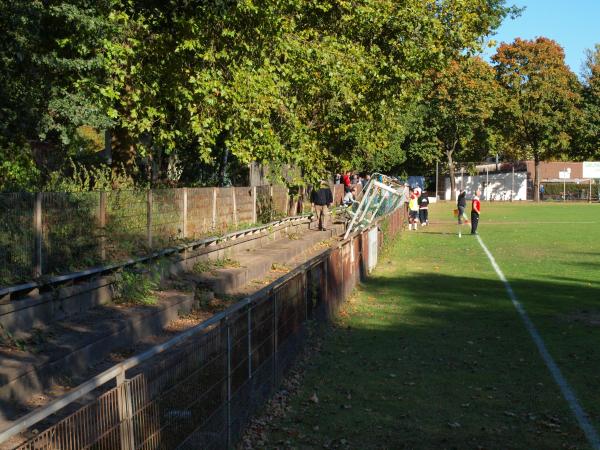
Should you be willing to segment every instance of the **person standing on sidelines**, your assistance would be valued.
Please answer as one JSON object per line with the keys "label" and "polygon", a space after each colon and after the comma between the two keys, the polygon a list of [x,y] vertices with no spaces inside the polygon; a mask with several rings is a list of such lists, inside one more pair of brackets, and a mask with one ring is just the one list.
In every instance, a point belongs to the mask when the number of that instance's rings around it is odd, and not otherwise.
{"label": "person standing on sidelines", "polygon": [[[318,221],[319,229],[323,231],[327,230],[329,218],[329,208],[333,202],[333,195],[329,186],[325,180],[321,180],[319,189],[311,191],[311,202],[316,214],[316,218]],[[309,230],[312,223],[312,219],[309,225]]]}
{"label": "person standing on sidelines", "polygon": [[463,223],[463,219],[466,219],[465,211],[466,207],[466,192],[465,190],[461,190],[457,200],[458,218],[458,224],[460,225]]}
{"label": "person standing on sidelines", "polygon": [[428,209],[429,201],[426,190],[425,192],[424,190],[421,195],[419,197],[419,220],[421,224],[421,226],[425,226],[428,225]]}
{"label": "person standing on sidelines", "polygon": [[480,199],[481,191],[478,189],[475,196],[472,201],[471,220],[471,235],[477,235],[477,229],[480,215],[481,205]]}
{"label": "person standing on sidelines", "polygon": [[409,230],[415,229],[416,231],[418,226],[417,221],[419,213],[419,205],[418,200],[419,198],[417,189],[413,189],[410,195],[410,199],[408,204],[409,212]]}
{"label": "person standing on sidelines", "polygon": [[350,191],[351,183],[351,178],[350,180],[351,173],[350,171],[346,171],[342,177],[342,183],[344,186],[344,193],[346,193]]}

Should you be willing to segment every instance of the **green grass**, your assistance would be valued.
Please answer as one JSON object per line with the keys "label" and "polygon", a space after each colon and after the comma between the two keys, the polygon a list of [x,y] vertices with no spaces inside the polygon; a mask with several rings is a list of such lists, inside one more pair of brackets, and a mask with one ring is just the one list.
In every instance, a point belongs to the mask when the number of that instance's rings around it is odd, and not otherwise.
{"label": "green grass", "polygon": [[[377,270],[346,304],[329,339],[308,369],[301,390],[292,398],[290,413],[270,426],[269,444],[273,447],[314,448],[498,448],[588,448],[587,442],[477,240],[468,235],[458,239],[452,213],[453,205],[442,203],[431,207],[431,226],[418,232],[405,232],[381,259]],[[596,429],[600,428],[600,280],[600,205],[518,204],[484,203],[479,231],[545,341],[552,356],[575,391]],[[317,404],[310,400],[314,392],[320,400]]]}

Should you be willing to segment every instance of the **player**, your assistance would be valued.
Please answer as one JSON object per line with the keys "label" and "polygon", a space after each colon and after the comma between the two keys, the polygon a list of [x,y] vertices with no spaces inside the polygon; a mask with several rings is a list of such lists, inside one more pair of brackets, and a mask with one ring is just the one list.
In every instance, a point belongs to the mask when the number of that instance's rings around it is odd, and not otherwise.
{"label": "player", "polygon": [[478,235],[477,230],[479,219],[481,207],[480,196],[482,192],[478,189],[475,196],[472,201],[471,220],[471,235]]}

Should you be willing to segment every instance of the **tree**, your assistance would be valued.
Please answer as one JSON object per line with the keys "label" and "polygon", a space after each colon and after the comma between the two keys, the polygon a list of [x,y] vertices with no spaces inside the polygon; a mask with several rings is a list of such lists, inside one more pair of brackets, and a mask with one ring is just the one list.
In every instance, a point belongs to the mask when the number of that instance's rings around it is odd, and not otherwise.
{"label": "tree", "polygon": [[521,157],[532,157],[535,163],[534,186],[534,199],[539,202],[539,187],[540,183],[539,170],[540,161],[549,159],[569,150],[572,137],[573,124],[578,114],[579,88],[577,78],[564,62],[564,51],[556,42],[544,37],[539,37],[534,40],[525,40],[518,38],[511,44],[504,43],[500,45],[492,59],[495,64],[497,80],[506,92],[506,100],[500,110],[500,122],[509,148],[513,149],[515,155]]}
{"label": "tree", "polygon": [[465,57],[453,61],[442,71],[435,71],[430,77],[422,111],[421,125],[413,135],[412,152],[423,160],[428,159],[432,161],[445,157],[449,167],[452,199],[455,200],[456,190],[454,162],[458,158],[464,160],[480,160],[495,148],[497,137],[492,122],[494,111],[500,101],[501,92],[495,80],[494,72],[490,65],[478,57],[469,58]]}
{"label": "tree", "polygon": [[505,0],[321,0],[317,1],[293,0],[186,2],[171,0],[0,0],[0,25],[9,32],[0,45],[0,55],[8,68],[0,74],[0,132],[11,140],[14,131],[26,141],[43,140],[55,155],[67,156],[82,124],[98,132],[110,127],[115,162],[158,182],[185,167],[208,167],[225,175],[225,161],[242,166],[252,161],[296,166],[313,179],[341,166],[357,169],[385,170],[405,160],[403,144],[419,101],[423,76],[434,70],[441,70],[449,60],[476,50],[486,35],[512,10],[504,6]]}
{"label": "tree", "polygon": [[582,75],[583,80],[582,103],[583,118],[582,119],[582,126],[579,130],[580,135],[579,148],[581,152],[580,157],[596,158],[600,157],[600,44],[596,44],[595,49],[587,51],[587,56]]}

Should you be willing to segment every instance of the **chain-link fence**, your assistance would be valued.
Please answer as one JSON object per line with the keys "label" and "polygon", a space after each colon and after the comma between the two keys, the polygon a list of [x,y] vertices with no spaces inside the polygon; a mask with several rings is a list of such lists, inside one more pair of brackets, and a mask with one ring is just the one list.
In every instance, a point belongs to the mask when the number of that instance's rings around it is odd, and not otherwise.
{"label": "chain-link fence", "polygon": [[0,287],[27,281],[45,275],[62,274],[110,262],[118,262],[137,256],[145,255],[151,250],[167,247],[183,240],[192,240],[266,222],[286,216],[288,211],[287,189],[281,185],[252,187],[163,189],[159,190],[68,193],[18,193],[0,194]]}
{"label": "chain-link fence", "polygon": [[[91,448],[98,449],[213,449],[230,448],[240,436],[250,417],[264,402],[278,385],[305,342],[311,321],[326,321],[336,312],[340,304],[352,291],[361,277],[376,264],[378,248],[384,240],[399,233],[402,227],[404,208],[398,208],[377,224],[341,242],[335,247],[300,266],[271,286],[187,332],[189,337],[174,344],[170,341],[162,345],[162,351],[139,366],[141,359],[125,361],[111,370],[112,377],[102,374],[89,382],[95,387],[117,377],[116,386],[20,446],[18,450],[69,449]],[[129,379],[125,378],[127,368],[135,372]],[[81,387],[69,394],[74,395]]]}
{"label": "chain-link fence", "polygon": [[35,246],[34,223],[33,215],[34,207],[34,195],[27,193],[0,194],[0,286],[29,279],[32,275]]}

